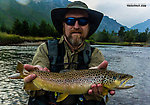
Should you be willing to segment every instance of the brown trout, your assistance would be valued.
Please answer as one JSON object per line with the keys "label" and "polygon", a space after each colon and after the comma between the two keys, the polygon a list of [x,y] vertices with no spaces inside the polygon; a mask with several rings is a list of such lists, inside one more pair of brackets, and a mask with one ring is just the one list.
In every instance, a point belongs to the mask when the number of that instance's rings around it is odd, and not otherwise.
{"label": "brown trout", "polygon": [[72,94],[86,94],[91,87],[92,84],[99,84],[99,83],[103,85],[103,91],[101,97],[103,97],[107,95],[109,90],[122,89],[126,89],[134,87],[134,85],[126,86],[125,85],[127,81],[133,78],[134,77],[128,74],[123,74],[112,71],[102,69],[98,70],[97,69],[89,70],[71,70],[68,72],[58,73],[42,71],[39,71],[38,68],[35,69],[31,71],[27,74],[23,72],[24,70],[24,65],[18,61],[17,70],[18,73],[9,77],[9,78],[14,79],[22,79],[28,75],[31,74],[36,74],[37,76],[32,82],[28,83],[27,84],[24,88],[26,90],[39,90],[43,89],[44,90],[57,92],[62,93],[57,99],[57,102],[59,102],[65,99],[68,95]]}

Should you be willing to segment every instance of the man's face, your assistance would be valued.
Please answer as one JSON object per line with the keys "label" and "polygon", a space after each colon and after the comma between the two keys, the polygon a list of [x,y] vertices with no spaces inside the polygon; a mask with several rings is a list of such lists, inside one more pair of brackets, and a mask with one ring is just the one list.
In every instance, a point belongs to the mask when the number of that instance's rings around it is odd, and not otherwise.
{"label": "man's face", "polygon": [[[88,34],[89,30],[89,24],[84,25],[80,25],[78,21],[76,21],[74,25],[67,25],[64,21],[63,25],[64,23],[64,34],[69,42],[71,42],[69,43],[73,45],[71,46],[78,46],[84,41]],[[74,19],[79,18],[88,18],[88,16],[87,12],[82,10],[76,9],[72,10],[71,10],[66,14],[65,18],[71,17],[72,18],[76,18]]]}

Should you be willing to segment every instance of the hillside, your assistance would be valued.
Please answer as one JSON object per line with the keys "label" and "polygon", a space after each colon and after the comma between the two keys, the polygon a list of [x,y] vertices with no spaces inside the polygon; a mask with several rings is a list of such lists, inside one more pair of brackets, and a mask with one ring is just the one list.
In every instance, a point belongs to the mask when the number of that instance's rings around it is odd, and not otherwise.
{"label": "hillside", "polygon": [[[38,24],[42,21],[40,20],[44,20],[49,23],[51,22],[50,15],[50,10],[52,10],[54,8],[60,7],[64,7],[71,1],[65,0],[34,0],[30,1],[27,5],[22,5],[18,3],[14,0],[0,0],[0,25],[3,24],[4,24],[8,27],[12,27],[12,25],[15,19],[18,18],[20,20],[26,20],[30,23],[32,24],[33,22],[37,24]],[[122,25],[117,22],[116,20],[112,19],[105,15],[100,26],[98,30],[99,31],[103,31],[101,30],[105,29],[110,32],[112,32],[114,30],[115,32],[119,32],[118,31]],[[126,29],[128,29],[127,26]]]}
{"label": "hillside", "polygon": [[130,28],[133,29],[138,29],[139,32],[145,32],[145,29],[148,28],[150,29],[150,19],[147,20],[141,23],[137,24]]}
{"label": "hillside", "polygon": [[66,0],[43,0],[39,2],[32,1],[27,5],[22,5],[18,3],[14,0],[0,0],[0,24],[6,23],[5,24],[10,27],[13,23],[16,18],[18,18],[20,20],[26,20],[30,23],[33,23],[34,22],[38,24],[42,21],[40,20],[44,20],[50,23],[50,10],[56,7],[63,7],[68,4],[68,1]]}
{"label": "hillside", "polygon": [[[120,28],[122,25],[115,20],[111,18],[107,17],[109,16],[104,16],[100,25],[98,31],[103,31],[104,29],[111,33],[112,31],[119,32],[117,31],[121,29]],[[128,28],[125,26],[124,26],[126,30],[130,29]]]}

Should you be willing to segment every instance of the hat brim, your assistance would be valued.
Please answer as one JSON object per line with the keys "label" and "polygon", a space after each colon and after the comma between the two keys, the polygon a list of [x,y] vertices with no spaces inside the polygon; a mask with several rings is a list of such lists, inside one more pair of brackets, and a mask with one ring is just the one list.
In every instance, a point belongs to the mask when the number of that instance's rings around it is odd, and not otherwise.
{"label": "hat brim", "polygon": [[[65,16],[67,12],[71,9],[80,9],[78,8],[55,8],[57,9],[53,9],[51,12],[51,17],[53,24],[58,32],[61,34],[63,34],[63,23],[62,25]],[[94,33],[97,29],[99,25],[100,24],[103,17],[103,14],[100,12],[94,10],[88,9],[81,9],[87,11],[89,18],[89,22],[90,28],[89,32],[88,37]]]}

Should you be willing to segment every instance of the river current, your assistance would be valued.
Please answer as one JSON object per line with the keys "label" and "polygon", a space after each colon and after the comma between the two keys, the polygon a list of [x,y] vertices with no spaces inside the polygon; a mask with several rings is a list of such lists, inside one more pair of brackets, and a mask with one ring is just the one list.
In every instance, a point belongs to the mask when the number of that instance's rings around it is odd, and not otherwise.
{"label": "river current", "polygon": [[[93,46],[96,47],[101,50],[104,55],[106,60],[109,62],[108,69],[112,70],[117,72],[130,74],[134,76],[134,78],[127,83],[134,84],[135,84],[135,87],[131,88],[132,89],[120,90],[116,90],[116,94],[113,96],[109,96],[109,100],[107,104],[108,105],[149,105],[150,101],[150,47],[136,47],[122,46],[102,45],[97,45]],[[8,79],[8,76],[15,73],[15,70],[18,60],[22,62],[24,64],[29,63],[27,64],[31,63],[32,58],[37,48],[37,46],[0,46],[0,105],[23,105],[27,104],[28,99],[28,95],[26,93],[23,89],[23,80],[12,80]]]}

